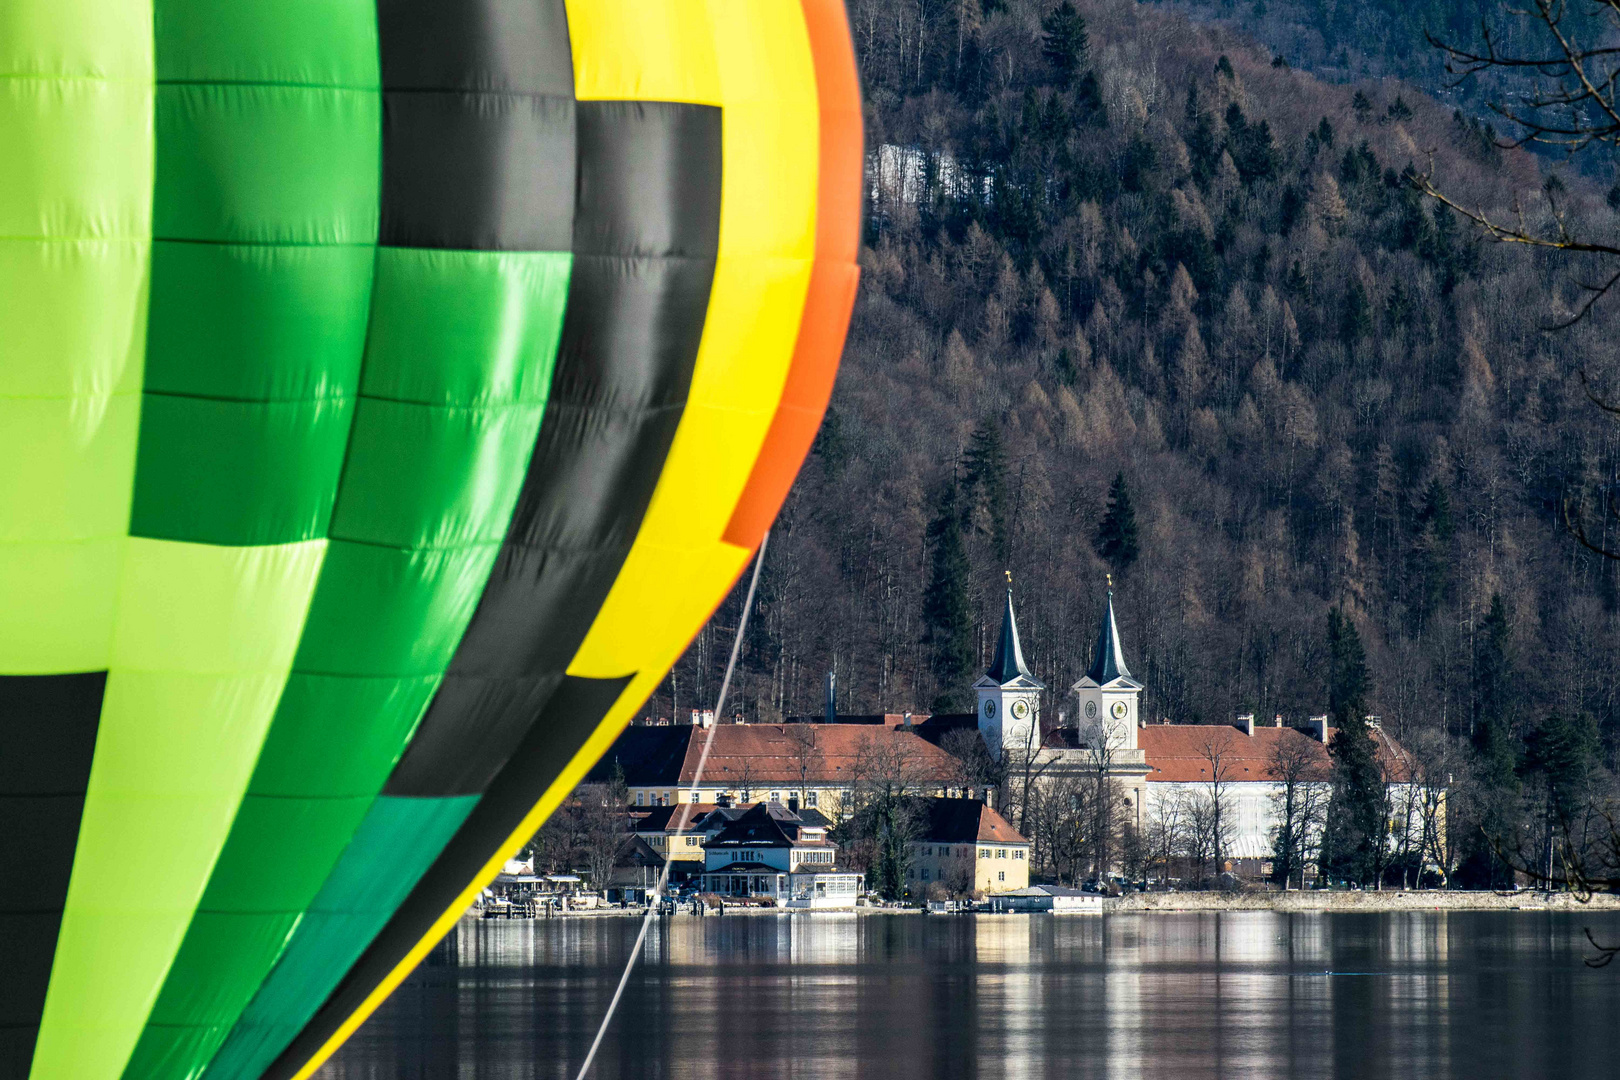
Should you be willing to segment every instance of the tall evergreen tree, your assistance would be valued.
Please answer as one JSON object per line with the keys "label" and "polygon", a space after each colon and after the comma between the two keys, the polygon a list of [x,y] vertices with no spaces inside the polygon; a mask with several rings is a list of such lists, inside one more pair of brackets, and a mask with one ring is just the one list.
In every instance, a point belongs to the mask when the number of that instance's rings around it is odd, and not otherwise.
{"label": "tall evergreen tree", "polygon": [[1500,854],[1500,849],[1515,846],[1520,784],[1516,773],[1519,763],[1519,747],[1513,732],[1515,664],[1510,622],[1502,596],[1494,593],[1488,613],[1477,632],[1472,660],[1473,707],[1470,734],[1477,753],[1473,802],[1478,828],[1464,834],[1465,855],[1459,876],[1467,883],[1480,886],[1512,885],[1513,871]]}
{"label": "tall evergreen tree", "polygon": [[1084,66],[1089,50],[1089,38],[1085,21],[1075,8],[1071,0],[1064,0],[1042,19],[1042,54],[1054,72],[1057,85],[1063,88],[1069,87]]}
{"label": "tall evergreen tree", "polygon": [[1125,478],[1121,470],[1116,476],[1110,487],[1106,512],[1098,528],[1094,541],[1095,550],[1100,557],[1111,564],[1117,572],[1124,572],[1139,556],[1138,527]]}
{"label": "tall evergreen tree", "polygon": [[1504,601],[1499,592],[1492,596],[1489,611],[1477,634],[1473,660],[1473,706],[1471,734],[1483,760],[1491,763],[1500,776],[1510,776],[1515,762],[1510,729],[1513,709],[1514,665],[1510,626]]}
{"label": "tall evergreen tree", "polygon": [[1382,870],[1384,851],[1385,789],[1366,715],[1366,700],[1370,685],[1363,646],[1357,628],[1339,607],[1329,611],[1327,626],[1329,672],[1327,689],[1331,722],[1337,730],[1329,749],[1336,769],[1323,852],[1324,868],[1330,876],[1362,883],[1375,883]]}
{"label": "tall evergreen tree", "polygon": [[1418,590],[1413,609],[1417,628],[1422,628],[1439,608],[1449,592],[1452,563],[1450,548],[1455,529],[1449,493],[1440,479],[1436,478],[1428,486],[1414,520],[1417,533],[1412,549],[1416,572],[1414,576]]}
{"label": "tall evergreen tree", "polygon": [[931,554],[931,576],[923,597],[922,617],[925,628],[925,640],[930,648],[930,666],[936,682],[935,711],[949,711],[967,706],[974,659],[972,611],[968,588],[971,570],[964,543],[963,501],[954,479],[942,487],[936,499],[935,514],[926,532]]}
{"label": "tall evergreen tree", "polygon": [[976,495],[985,512],[992,541],[998,562],[1005,567],[1010,553],[1010,518],[1006,455],[999,425],[987,419],[972,434],[965,455],[965,483]]}
{"label": "tall evergreen tree", "polygon": [[[1555,715],[1546,717],[1526,735],[1522,771],[1526,791],[1531,797],[1525,802],[1538,820],[1533,842],[1518,845],[1518,856],[1537,877],[1549,883],[1564,878],[1579,878],[1589,873],[1587,844],[1582,843],[1581,812],[1592,805],[1592,780],[1602,742],[1596,725],[1588,715],[1571,720]],[[1561,839],[1566,843],[1561,859],[1557,850]]]}

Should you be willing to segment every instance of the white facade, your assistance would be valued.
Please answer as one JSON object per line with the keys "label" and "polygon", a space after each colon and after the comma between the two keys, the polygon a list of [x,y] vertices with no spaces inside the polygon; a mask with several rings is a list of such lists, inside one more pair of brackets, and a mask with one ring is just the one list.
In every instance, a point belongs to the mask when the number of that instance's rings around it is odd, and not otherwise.
{"label": "white facade", "polygon": [[990,668],[975,684],[978,729],[991,756],[999,761],[1010,753],[1032,755],[1040,750],[1042,734],[1040,723],[1040,692],[1046,688],[1030,672],[1024,661],[1012,604],[1012,592],[1009,586],[998,648]]}
{"label": "white facade", "polygon": [[[1261,781],[1234,781],[1222,784],[1220,794],[1223,828],[1226,838],[1224,854],[1227,858],[1268,859],[1272,856],[1275,833],[1281,822],[1276,800],[1284,786],[1281,782]],[[1168,815],[1190,816],[1195,806],[1208,803],[1213,798],[1211,785],[1206,782],[1153,782],[1145,785],[1142,795],[1142,812],[1145,820]],[[1318,795],[1325,800],[1329,785],[1321,784]],[[1307,846],[1313,846],[1319,837],[1311,836]]]}
{"label": "white facade", "polygon": [[[1220,792],[1225,858],[1269,860],[1273,854],[1276,834],[1281,824],[1280,800],[1285,784],[1275,781],[1244,780],[1223,782]],[[1155,815],[1178,814],[1189,815],[1196,804],[1208,805],[1212,797],[1212,785],[1207,782],[1153,782],[1146,784],[1142,794],[1142,810],[1145,822]],[[1388,786],[1391,831],[1419,827],[1418,812],[1424,793],[1420,785],[1394,782]],[[1319,807],[1326,808],[1331,795],[1331,783],[1302,783]],[[1319,818],[1303,845],[1309,851],[1320,842],[1321,822]]]}
{"label": "white facade", "polygon": [[1137,730],[1140,722],[1140,696],[1144,686],[1133,678],[1125,662],[1109,589],[1092,663],[1086,674],[1070,688],[1078,699],[1077,727],[1088,744],[1112,752],[1138,750]]}
{"label": "white facade", "polygon": [[1033,753],[1038,747],[1040,692],[1038,687],[988,685],[985,678],[976,685],[979,731],[993,757],[999,760],[1008,752]]}
{"label": "white facade", "polygon": [[1078,700],[1078,728],[1084,735],[1111,750],[1134,750],[1138,748],[1137,731],[1139,725],[1141,684],[1128,677],[1117,678],[1101,686],[1088,677],[1084,677],[1071,687]]}

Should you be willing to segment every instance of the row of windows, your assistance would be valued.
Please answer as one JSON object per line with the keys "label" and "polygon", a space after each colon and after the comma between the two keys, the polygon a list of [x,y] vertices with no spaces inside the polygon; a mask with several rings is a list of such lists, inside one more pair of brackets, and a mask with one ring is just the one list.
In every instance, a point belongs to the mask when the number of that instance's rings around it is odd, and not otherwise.
{"label": "row of windows", "polygon": [[[922,868],[917,874],[921,881],[931,881],[929,868]],[[997,881],[1005,882],[1005,871],[997,871]],[[914,872],[908,869],[907,874],[908,879],[912,878]],[[945,880],[943,872],[940,877],[940,880]]]}
{"label": "row of windows", "polygon": [[[922,846],[921,851],[922,856],[952,857],[953,848],[944,844],[937,846]],[[985,859],[993,858],[1004,859],[1009,858],[1009,848],[980,848],[978,858]],[[955,855],[960,858],[971,858],[974,849],[970,847],[962,847]],[[1023,859],[1027,856],[1024,848],[1011,849],[1011,859]]]}
{"label": "row of windows", "polygon": [[[662,793],[641,791],[635,793],[635,805],[640,807],[651,806],[658,807],[673,805],[674,793],[667,791]],[[688,802],[695,803],[716,800],[722,792],[718,791],[706,795],[700,790],[689,791]],[[819,791],[810,790],[803,793],[804,806],[816,809],[819,805]],[[741,795],[741,801],[745,803],[762,794],[758,792],[744,791]],[[782,791],[769,791],[768,801],[783,802]]]}

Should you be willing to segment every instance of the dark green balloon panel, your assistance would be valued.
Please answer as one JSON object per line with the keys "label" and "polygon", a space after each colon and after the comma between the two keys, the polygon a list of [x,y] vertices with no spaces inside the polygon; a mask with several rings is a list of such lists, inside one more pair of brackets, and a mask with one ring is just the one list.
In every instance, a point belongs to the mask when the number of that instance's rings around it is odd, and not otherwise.
{"label": "dark green balloon panel", "polygon": [[0,0],[0,294],[8,299],[0,356],[0,872],[0,1080],[251,1080],[308,1077],[419,959],[625,723],[745,566],[786,493],[826,405],[854,291],[861,149],[853,60],[839,0]]}

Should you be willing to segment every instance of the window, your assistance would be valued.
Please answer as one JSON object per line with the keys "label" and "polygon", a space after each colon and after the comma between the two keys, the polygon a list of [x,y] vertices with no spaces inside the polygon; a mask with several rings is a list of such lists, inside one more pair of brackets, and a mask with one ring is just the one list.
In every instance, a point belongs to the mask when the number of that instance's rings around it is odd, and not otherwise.
{"label": "window", "polygon": [[660,805],[674,805],[674,796],[672,792],[665,792],[663,797],[665,802]]}
{"label": "window", "polygon": [[922,855],[927,856],[932,856],[932,847],[924,846],[922,850]]}
{"label": "window", "polygon": [[980,850],[979,855],[980,859],[988,859],[992,857],[992,851],[988,847]]}
{"label": "window", "polygon": [[636,806],[645,806],[645,801],[646,793],[642,791],[638,791],[636,794]]}
{"label": "window", "polygon": [[686,846],[691,847],[698,846],[698,841],[699,839],[696,835],[686,837]]}
{"label": "window", "polygon": [[1013,858],[1016,860],[1020,860],[1024,859],[1026,854],[1023,849],[1015,849],[1013,852]]}
{"label": "window", "polygon": [[998,872],[998,881],[1005,881],[1005,871],[1001,872]]}
{"label": "window", "polygon": [[930,872],[928,868],[923,868],[920,873],[921,880],[928,881],[930,876]]}
{"label": "window", "polygon": [[806,793],[806,806],[813,808],[818,806],[818,792],[814,791],[810,791]]}
{"label": "window", "polygon": [[769,795],[769,800],[775,802],[781,802],[781,795],[780,791],[771,791]]}
{"label": "window", "polygon": [[1007,853],[1006,849],[996,849],[996,858],[1000,859],[1004,859],[1007,857]]}
{"label": "window", "polygon": [[908,867],[906,875],[908,879],[912,879],[914,876],[914,870],[909,868]]}
{"label": "window", "polygon": [[702,801],[700,791],[694,790],[690,792],[689,802],[694,803],[698,803]]}

